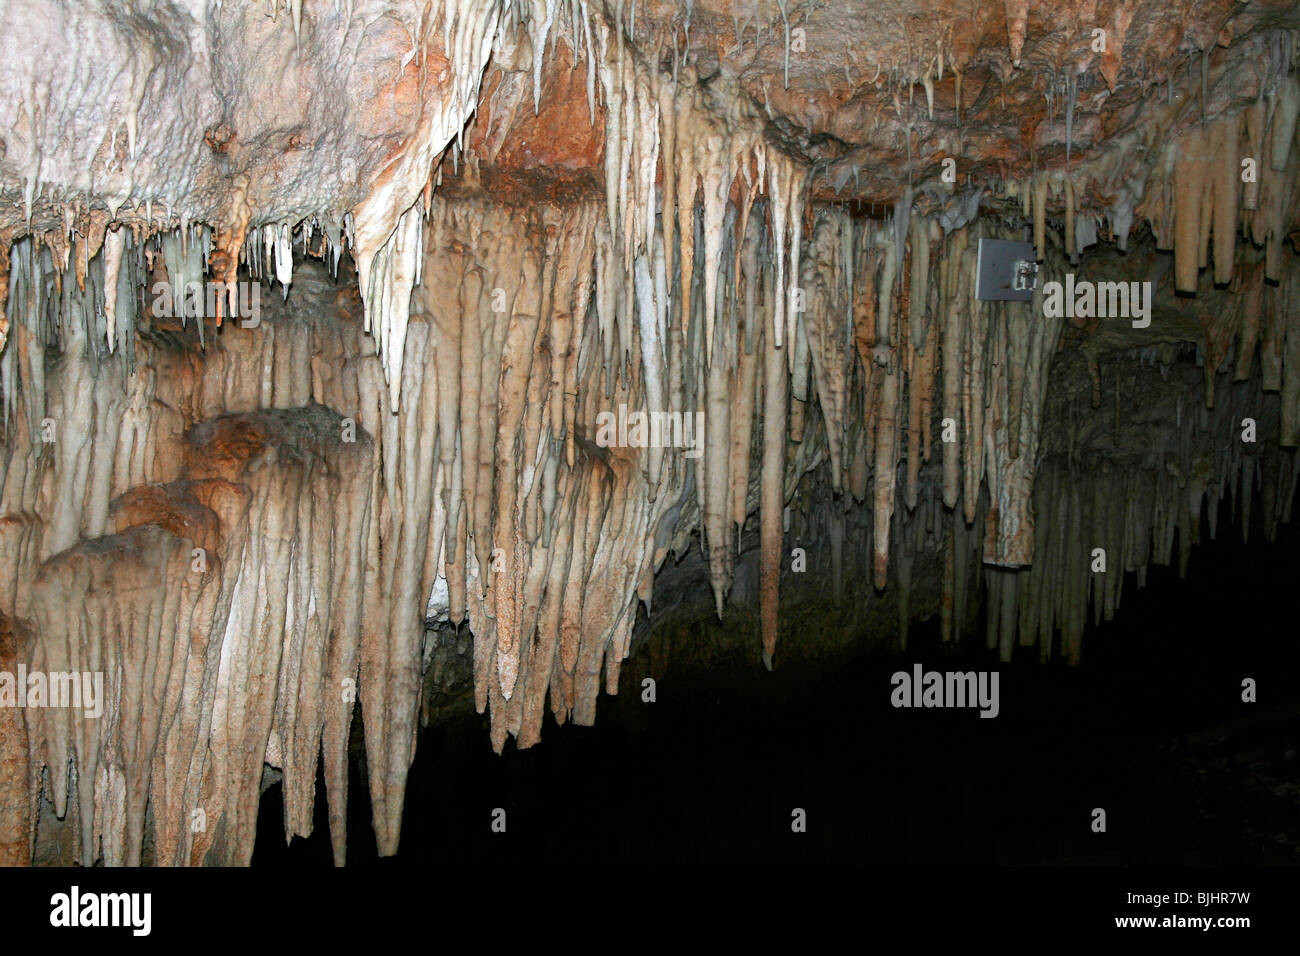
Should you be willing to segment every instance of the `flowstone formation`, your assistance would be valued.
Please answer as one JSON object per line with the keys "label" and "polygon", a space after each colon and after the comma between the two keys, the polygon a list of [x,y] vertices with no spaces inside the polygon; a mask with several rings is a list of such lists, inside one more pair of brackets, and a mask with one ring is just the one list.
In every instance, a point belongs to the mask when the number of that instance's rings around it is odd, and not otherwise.
{"label": "flowstone formation", "polygon": [[[545,716],[588,725],[641,637],[709,615],[739,617],[754,666],[842,650],[863,634],[905,647],[910,622],[939,614],[945,641],[982,631],[1006,661],[1018,645],[1079,661],[1085,622],[1114,614],[1127,572],[1189,558],[1205,514],[1213,534],[1222,501],[1269,534],[1291,515],[1300,466],[1300,281],[1296,277],[1300,11],[1285,3],[939,3],[503,0],[99,3],[43,8],[13,2],[0,11],[7,124],[0,145],[0,392],[0,863],[248,864],[264,772],[282,776],[286,837],[311,833],[318,770],[323,770],[336,863],[345,862],[349,735],[360,704],[373,824],[380,854],[395,853],[422,713],[463,675],[496,749],[537,744]],[[989,301],[977,295],[980,241],[1031,240],[1039,272],[1027,301]],[[461,676],[440,641],[449,632],[473,642]],[[793,628],[816,593],[831,627]],[[34,699],[17,673],[68,676]],[[692,603],[687,580],[707,583],[708,601]]]}

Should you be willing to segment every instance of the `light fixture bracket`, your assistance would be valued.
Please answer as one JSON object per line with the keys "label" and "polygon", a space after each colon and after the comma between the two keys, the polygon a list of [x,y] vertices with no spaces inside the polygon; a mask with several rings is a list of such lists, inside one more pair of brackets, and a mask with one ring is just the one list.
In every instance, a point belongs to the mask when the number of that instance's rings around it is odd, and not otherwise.
{"label": "light fixture bracket", "polygon": [[990,301],[1030,301],[1037,284],[1038,267],[1032,244],[1025,242],[981,238],[978,243],[976,299]]}

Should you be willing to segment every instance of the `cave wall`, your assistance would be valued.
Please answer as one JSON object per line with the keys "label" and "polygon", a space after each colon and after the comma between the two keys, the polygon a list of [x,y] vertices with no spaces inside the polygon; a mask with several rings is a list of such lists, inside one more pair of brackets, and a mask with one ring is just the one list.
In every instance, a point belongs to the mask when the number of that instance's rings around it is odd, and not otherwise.
{"label": "cave wall", "polygon": [[[440,634],[470,632],[473,697],[496,749],[536,744],[545,716],[589,725],[635,643],[688,627],[697,614],[740,615],[739,637],[768,668],[882,632],[905,649],[909,622],[938,613],[947,640],[978,626],[1005,661],[1018,644],[1079,661],[1086,618],[1113,615],[1126,572],[1188,558],[1204,513],[1262,508],[1266,533],[1290,516],[1300,464],[1300,330],[1292,237],[1298,208],[1294,10],[1266,3],[1236,19],[1211,3],[1181,26],[1165,6],[1093,10],[1124,57],[1091,48],[1084,4],[1067,4],[1073,31],[1015,3],[987,18],[937,17],[935,53],[919,55],[887,28],[875,62],[826,63],[866,5],[796,12],[756,3],[752,12],[600,3],[298,4],[163,4],[148,25],[109,1],[56,11],[4,81],[15,122],[0,158],[4,453],[0,461],[0,669],[103,674],[103,717],[52,707],[0,708],[0,860],[30,862],[41,826],[62,819],[81,863],[248,863],[265,766],[283,773],[286,836],[311,832],[317,762],[323,759],[335,860],[345,861],[348,733],[360,702],[377,846],[395,851],[421,714],[440,693]],[[1033,237],[1040,263],[1030,302],[985,302],[974,294],[978,240]],[[1047,307],[1048,284],[1068,280],[1150,282],[1145,316],[1070,314]],[[654,447],[617,424],[621,409],[703,423],[680,447]],[[40,52],[82,34],[95,38],[74,75],[41,80]],[[158,311],[158,291],[213,280],[228,284],[206,309]],[[1195,45],[1197,73],[1160,69],[1150,56]],[[1032,129],[1011,130],[1005,119],[1032,102]],[[822,80],[819,117],[795,94]],[[1080,99],[1079,80],[1097,70],[1106,87]],[[947,153],[972,160],[950,181],[941,162]],[[702,604],[684,581],[708,582]]]}

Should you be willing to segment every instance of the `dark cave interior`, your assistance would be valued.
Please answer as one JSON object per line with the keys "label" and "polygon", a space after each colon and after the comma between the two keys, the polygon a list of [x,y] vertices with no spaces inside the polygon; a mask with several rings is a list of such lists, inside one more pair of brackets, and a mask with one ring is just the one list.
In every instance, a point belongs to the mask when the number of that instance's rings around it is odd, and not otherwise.
{"label": "dark cave interior", "polygon": [[[1275,542],[1243,544],[1239,517],[1225,503],[1213,541],[1206,522],[1184,578],[1175,567],[1154,567],[1144,589],[1135,588],[1112,621],[1089,625],[1083,665],[1041,664],[1034,648],[1020,648],[1008,665],[973,637],[960,646],[942,644],[936,620],[914,626],[906,653],[865,633],[837,666],[756,671],[740,663],[707,673],[682,666],[658,678],[654,704],[642,702],[643,656],[633,651],[618,696],[606,698],[594,727],[548,727],[546,746],[494,755],[484,739],[485,718],[468,713],[423,731],[405,812],[402,847],[391,860],[376,857],[363,776],[353,767],[349,865],[471,867],[488,856],[517,865],[767,865],[967,866],[988,865],[1153,866],[1296,865],[1300,849],[1300,686],[1290,678],[1300,664],[1300,646],[1287,639],[1289,602],[1300,575],[1300,527],[1283,525]],[[1001,671],[1001,714],[989,721],[970,711],[895,709],[889,703],[890,674],[918,662],[935,668]],[[278,784],[263,793],[254,866],[331,866],[321,787],[316,835],[284,844]],[[1242,703],[1242,679],[1257,680],[1258,702]],[[807,832],[791,832],[792,809],[807,810]],[[1107,832],[1091,832],[1093,808],[1107,810]],[[506,809],[505,833],[490,828],[494,809]]]}

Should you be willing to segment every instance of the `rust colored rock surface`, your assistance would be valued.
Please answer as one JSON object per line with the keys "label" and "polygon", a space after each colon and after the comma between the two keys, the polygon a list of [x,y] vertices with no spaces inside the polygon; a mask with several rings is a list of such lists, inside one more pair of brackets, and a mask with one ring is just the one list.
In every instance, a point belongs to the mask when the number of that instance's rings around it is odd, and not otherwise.
{"label": "rust colored rock surface", "polygon": [[[0,866],[26,866],[32,861],[32,814],[34,807],[29,779],[28,736],[24,710],[9,704],[0,708]],[[25,630],[5,615],[0,614],[0,672],[16,680],[18,662],[28,662],[31,653],[30,640]]]}

